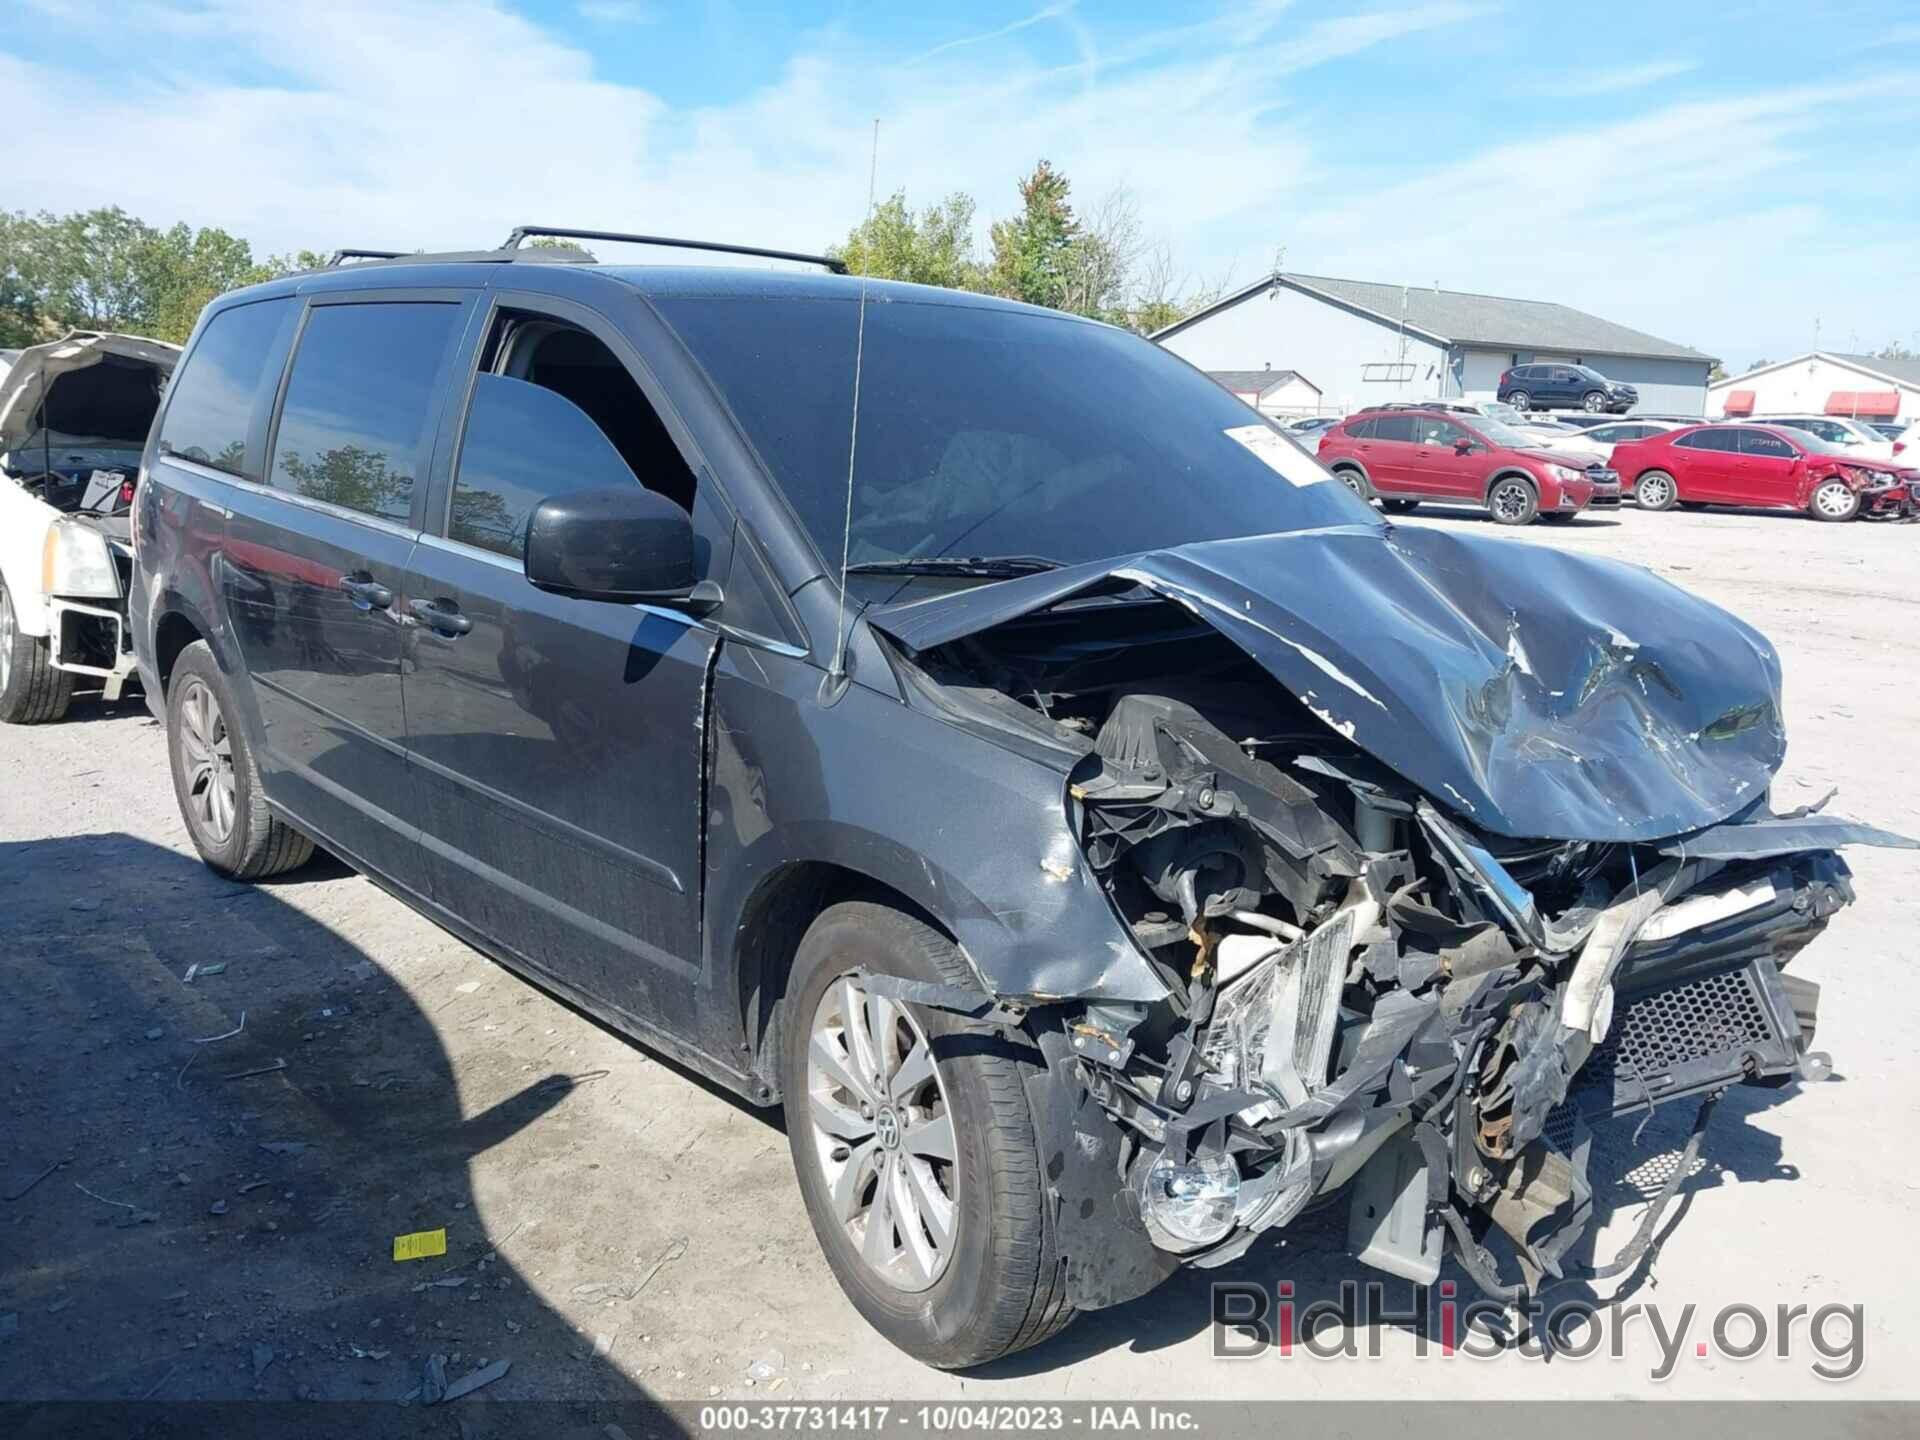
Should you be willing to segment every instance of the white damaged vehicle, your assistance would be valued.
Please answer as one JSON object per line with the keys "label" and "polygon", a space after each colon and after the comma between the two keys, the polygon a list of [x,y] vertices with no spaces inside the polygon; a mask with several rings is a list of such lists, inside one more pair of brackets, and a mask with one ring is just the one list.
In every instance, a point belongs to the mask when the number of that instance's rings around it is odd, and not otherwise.
{"label": "white damaged vehicle", "polygon": [[125,619],[131,560],[130,512],[145,440],[181,350],[165,342],[122,334],[75,332],[60,340],[9,353],[11,365],[0,373],[0,611],[0,721],[25,725],[61,719],[79,685],[98,683],[109,700],[117,699],[134,666]]}

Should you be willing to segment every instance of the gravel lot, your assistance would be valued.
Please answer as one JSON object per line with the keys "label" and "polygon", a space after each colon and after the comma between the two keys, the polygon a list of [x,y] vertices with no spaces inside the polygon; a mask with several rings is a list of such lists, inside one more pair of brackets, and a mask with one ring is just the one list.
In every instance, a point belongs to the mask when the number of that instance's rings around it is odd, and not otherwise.
{"label": "gravel lot", "polygon": [[[1918,1392],[1920,1298],[1906,1279],[1920,1129],[1915,1030],[1920,867],[1913,852],[1854,852],[1859,901],[1799,963],[1826,986],[1819,1033],[1839,1078],[1807,1090],[1735,1092],[1721,1110],[1675,1237],[1633,1299],[1705,1317],[1729,1303],[1863,1306],[1866,1368],[1843,1386],[1814,1378],[1806,1345],[1744,1362],[1686,1354],[1655,1384],[1659,1348],[1644,1326],[1628,1330],[1624,1358],[1421,1359],[1405,1325],[1385,1330],[1380,1359],[1210,1358],[1208,1278],[1291,1283],[1302,1302],[1372,1274],[1341,1257],[1345,1213],[1310,1220],[1213,1277],[1186,1275],[1140,1303],[1085,1318],[1051,1345],[964,1379],[927,1370],[886,1347],[840,1298],[802,1213],[777,1115],[748,1110],[509,975],[330,860],[258,890],[226,884],[193,859],[168,783],[162,733],[138,703],[80,706],[66,725],[0,733],[0,1154],[0,1398],[403,1398],[438,1353],[451,1380],[499,1358],[513,1362],[484,1398],[675,1399],[1254,1397],[1894,1397]],[[1626,513],[1510,537],[1635,560],[1743,615],[1769,633],[1784,656],[1792,747],[1777,796],[1790,805],[1839,787],[1835,810],[1920,835],[1919,529],[1724,513]],[[1632,1124],[1612,1128],[1595,1167],[1609,1255],[1630,1231],[1691,1118],[1685,1103],[1664,1111],[1631,1149]],[[395,1264],[393,1236],[445,1226],[446,1257]],[[1493,530],[1476,518],[1414,521]]]}

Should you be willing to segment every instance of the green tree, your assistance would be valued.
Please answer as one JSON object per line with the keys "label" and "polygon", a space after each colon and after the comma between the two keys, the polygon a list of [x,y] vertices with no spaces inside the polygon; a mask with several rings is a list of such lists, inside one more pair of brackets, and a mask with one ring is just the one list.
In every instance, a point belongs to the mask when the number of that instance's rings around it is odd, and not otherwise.
{"label": "green tree", "polygon": [[1070,181],[1043,158],[1018,184],[1022,207],[1015,216],[994,223],[990,231],[992,254],[989,270],[990,286],[996,294],[1038,305],[1065,309],[1076,265],[1075,248],[1082,231],[1069,200]]}
{"label": "green tree", "polygon": [[0,214],[0,340],[13,345],[50,340],[72,329],[118,330],[176,342],[185,339],[205,303],[227,290],[268,279],[310,258],[305,251],[294,261],[255,262],[249,243],[215,227],[197,229],[182,223],[162,231],[114,206],[60,216],[45,212]]}
{"label": "green tree", "polygon": [[1874,358],[1885,360],[1912,360],[1919,357],[1914,350],[1895,340],[1873,353]]}
{"label": "green tree", "polygon": [[829,248],[829,253],[845,261],[851,273],[964,290],[981,290],[986,279],[974,252],[975,201],[963,192],[956,192],[915,216],[908,206],[904,190],[892,195],[851,231],[843,244]]}
{"label": "green tree", "polygon": [[406,519],[413,486],[413,477],[389,470],[386,453],[354,444],[329,449],[310,459],[292,451],[280,451],[279,466],[292,480],[298,494],[348,508],[397,520]]}

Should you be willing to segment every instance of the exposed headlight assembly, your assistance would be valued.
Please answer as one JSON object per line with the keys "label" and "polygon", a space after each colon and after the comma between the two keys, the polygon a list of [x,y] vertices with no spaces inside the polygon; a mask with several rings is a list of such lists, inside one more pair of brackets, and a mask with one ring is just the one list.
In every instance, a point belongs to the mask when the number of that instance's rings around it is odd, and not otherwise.
{"label": "exposed headlight assembly", "polygon": [[1577,481],[1587,478],[1586,473],[1580,470],[1555,464],[1548,467],[1556,479],[1562,482]]}
{"label": "exposed headlight assembly", "polygon": [[118,598],[120,591],[118,575],[106,537],[97,529],[80,520],[64,519],[56,522],[49,528],[43,548],[42,587],[46,595],[97,598]]}

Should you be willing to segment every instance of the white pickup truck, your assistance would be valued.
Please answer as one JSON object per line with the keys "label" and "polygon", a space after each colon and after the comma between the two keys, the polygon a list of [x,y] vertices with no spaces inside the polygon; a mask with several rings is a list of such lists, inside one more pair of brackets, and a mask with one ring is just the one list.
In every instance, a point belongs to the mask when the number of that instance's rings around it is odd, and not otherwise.
{"label": "white pickup truck", "polygon": [[61,719],[84,676],[99,684],[109,700],[117,699],[134,666],[125,620],[131,560],[130,507],[145,441],[180,349],[162,341],[111,333],[75,332],[60,340],[20,350],[0,375],[0,723],[37,723]]}

